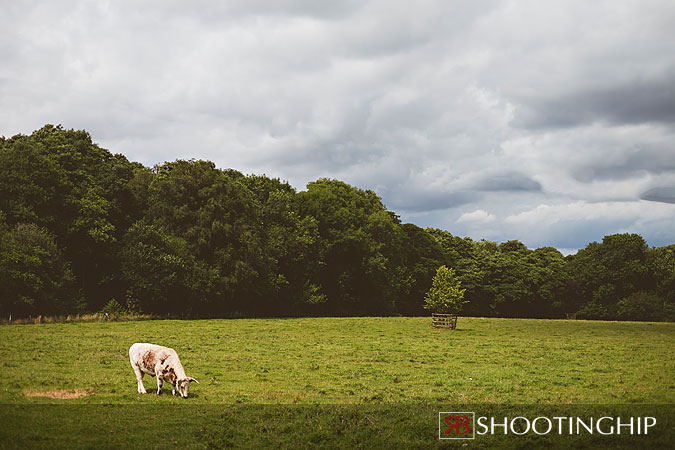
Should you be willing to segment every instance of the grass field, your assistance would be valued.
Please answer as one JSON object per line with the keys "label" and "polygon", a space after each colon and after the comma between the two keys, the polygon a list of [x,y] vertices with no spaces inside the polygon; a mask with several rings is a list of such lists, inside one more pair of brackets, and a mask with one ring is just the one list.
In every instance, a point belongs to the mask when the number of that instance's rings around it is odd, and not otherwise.
{"label": "grass field", "polygon": [[[429,318],[332,318],[114,322],[0,326],[0,419],[14,425],[0,432],[1,446],[26,445],[59,447],[124,446],[135,437],[158,448],[236,446],[266,438],[260,429],[276,429],[273,444],[291,444],[295,438],[320,446],[384,446],[397,438],[395,428],[416,427],[399,444],[421,447],[437,445],[437,425],[425,423],[427,413],[437,414],[441,407],[469,405],[538,405],[544,407],[586,405],[675,405],[675,324],[468,318],[461,317],[456,331],[431,329]],[[133,342],[151,342],[176,348],[188,375],[201,382],[192,386],[189,400],[172,397],[166,384],[164,396],[136,394],[136,382],[126,354]],[[103,422],[110,425],[104,441],[95,440]],[[156,389],[156,379],[146,376],[145,385],[149,393]],[[279,433],[279,416],[283,423],[295,423],[297,427]],[[312,433],[296,430],[299,422],[312,424]],[[94,430],[65,438],[90,423]],[[121,428],[136,430],[129,436],[118,435]],[[171,438],[154,442],[158,431]],[[25,422],[42,423],[37,431]],[[345,426],[333,430],[336,419]],[[317,443],[309,439],[319,432]],[[429,424],[430,436],[422,429]],[[138,421],[144,413],[148,420]]]}

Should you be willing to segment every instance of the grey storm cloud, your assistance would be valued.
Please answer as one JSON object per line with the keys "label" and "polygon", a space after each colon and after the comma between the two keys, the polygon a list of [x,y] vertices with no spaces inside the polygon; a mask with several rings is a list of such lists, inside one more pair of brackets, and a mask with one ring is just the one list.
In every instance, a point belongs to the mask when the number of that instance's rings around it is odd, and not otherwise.
{"label": "grey storm cloud", "polygon": [[27,134],[48,122],[88,131],[101,146],[148,166],[179,158],[210,159],[220,166],[287,179],[298,189],[321,177],[336,178],[379,194],[389,208],[418,225],[445,228],[454,233],[502,241],[517,237],[530,246],[581,247],[601,232],[640,231],[651,244],[675,241],[674,209],[668,188],[675,179],[675,39],[675,5],[667,0],[628,2],[567,0],[403,1],[378,0],[325,2],[307,0],[145,1],[103,2],[74,0],[58,2],[2,2],[0,21],[0,135]]}
{"label": "grey storm cloud", "polygon": [[477,182],[474,186],[475,189],[481,191],[540,191],[542,188],[541,184],[524,174],[518,173],[502,173],[489,176]]}
{"label": "grey storm cloud", "polygon": [[649,144],[639,143],[628,146],[619,146],[613,149],[610,157],[596,159],[581,166],[575,167],[572,171],[574,178],[582,182],[589,183],[595,180],[624,179],[644,174],[651,174],[656,175],[666,173],[675,173],[675,151],[671,150],[671,144],[667,143],[656,147],[650,147]]}
{"label": "grey storm cloud", "polygon": [[408,187],[404,189],[392,192],[379,192],[386,198],[391,199],[391,201],[387,202],[389,207],[395,211],[399,209],[411,213],[427,212],[431,211],[449,209],[477,201],[479,196],[477,193],[469,191],[439,192],[433,192],[425,191],[421,193],[413,191],[411,192]]}
{"label": "grey storm cloud", "polygon": [[574,127],[593,122],[606,122],[618,125],[650,123],[661,123],[675,125],[675,67],[671,67],[665,77],[654,80],[635,79],[617,86],[577,91],[551,98],[544,93],[534,98],[524,99],[524,111],[514,123],[527,128],[543,128]]}
{"label": "grey storm cloud", "polygon": [[668,203],[675,204],[675,187],[656,187],[649,190],[643,193],[640,197],[641,199],[650,201]]}

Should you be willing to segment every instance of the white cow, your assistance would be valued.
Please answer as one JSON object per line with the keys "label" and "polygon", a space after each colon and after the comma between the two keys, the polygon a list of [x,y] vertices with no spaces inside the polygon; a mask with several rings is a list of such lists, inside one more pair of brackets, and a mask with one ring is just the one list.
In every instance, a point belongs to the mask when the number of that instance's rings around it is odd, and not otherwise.
{"label": "white cow", "polygon": [[147,394],[142,381],[144,374],[148,374],[157,377],[157,395],[161,395],[163,380],[171,383],[173,387],[172,394],[175,395],[177,390],[182,398],[188,398],[188,391],[191,381],[199,382],[193,378],[186,376],[184,369],[176,352],[174,349],[147,343],[134,343],[129,350],[129,356],[131,365],[135,373],[138,383],[138,393]]}

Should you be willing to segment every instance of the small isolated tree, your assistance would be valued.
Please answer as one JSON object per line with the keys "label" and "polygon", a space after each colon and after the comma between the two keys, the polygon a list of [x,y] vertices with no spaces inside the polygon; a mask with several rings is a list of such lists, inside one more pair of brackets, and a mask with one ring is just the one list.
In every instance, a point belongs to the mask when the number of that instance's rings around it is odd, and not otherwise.
{"label": "small isolated tree", "polygon": [[439,267],[432,281],[432,287],[426,295],[424,308],[430,310],[435,313],[446,314],[458,314],[468,301],[463,299],[466,289],[461,289],[461,281],[455,277],[455,270],[444,265]]}

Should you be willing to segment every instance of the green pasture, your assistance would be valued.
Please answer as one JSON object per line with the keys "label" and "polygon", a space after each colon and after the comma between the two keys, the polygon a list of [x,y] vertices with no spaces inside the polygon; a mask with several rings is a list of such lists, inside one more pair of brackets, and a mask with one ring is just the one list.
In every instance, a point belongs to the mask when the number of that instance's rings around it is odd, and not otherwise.
{"label": "green pasture", "polygon": [[[675,323],[653,323],[467,318],[461,317],[456,331],[431,329],[430,318],[330,318],[107,322],[0,326],[0,418],[5,424],[0,432],[0,447],[125,447],[135,438],[153,448],[246,446],[250,443],[280,445],[357,447],[410,445],[418,448],[440,446],[433,418],[438,411],[472,405],[547,407],[586,405],[675,405]],[[136,381],[128,360],[128,347],[135,342],[151,342],[176,348],[188,375],[201,381],[191,387],[189,400],[172,397],[167,384],[163,396],[136,394]],[[61,400],[42,396],[63,391],[86,393],[81,397]],[[146,376],[144,382],[149,393],[156,389],[156,379]],[[87,426],[95,427],[89,432],[76,432]],[[158,432],[166,439],[154,439]],[[263,430],[277,430],[268,435]]]}

